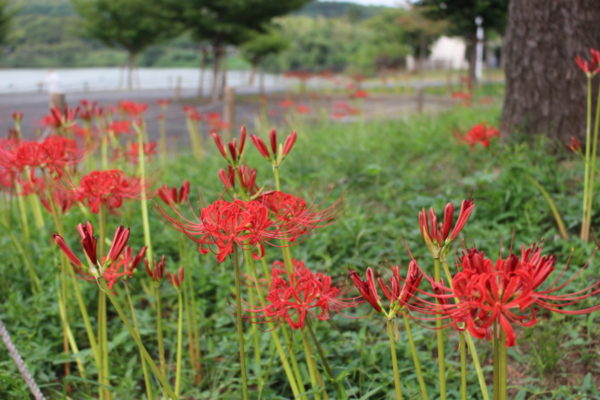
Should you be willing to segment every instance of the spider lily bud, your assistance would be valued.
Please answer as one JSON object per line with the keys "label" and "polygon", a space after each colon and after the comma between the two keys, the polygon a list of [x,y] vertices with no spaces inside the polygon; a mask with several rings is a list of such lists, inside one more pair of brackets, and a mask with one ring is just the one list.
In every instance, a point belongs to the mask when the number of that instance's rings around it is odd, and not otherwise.
{"label": "spider lily bud", "polygon": [[177,273],[167,273],[167,278],[168,280],[174,287],[179,288],[181,285],[184,279],[184,269],[181,267],[179,267]]}

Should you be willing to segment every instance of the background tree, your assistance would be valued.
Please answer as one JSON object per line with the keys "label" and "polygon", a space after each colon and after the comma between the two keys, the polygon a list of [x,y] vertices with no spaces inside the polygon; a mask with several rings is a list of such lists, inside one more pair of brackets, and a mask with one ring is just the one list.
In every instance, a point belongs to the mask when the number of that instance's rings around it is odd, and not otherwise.
{"label": "background tree", "polygon": [[18,10],[17,8],[13,7],[10,0],[0,0],[0,46],[8,44],[11,34],[13,26],[13,20],[15,15]]}
{"label": "background tree", "polygon": [[400,22],[400,18],[407,12],[403,9],[399,8],[391,8],[382,11],[369,19],[365,22],[365,26],[371,31],[371,36],[367,45],[367,53],[366,58],[372,61],[372,65],[376,70],[389,69],[396,69],[404,65],[406,57],[411,53],[411,49],[406,40],[406,31],[404,27]]}
{"label": "background tree", "polygon": [[[251,39],[245,42],[240,48],[242,55],[252,64],[252,69],[249,78],[249,85],[253,85],[255,76],[259,70],[263,62],[267,57],[280,52],[289,46],[289,41],[283,37],[278,29],[274,28],[267,32],[254,34]],[[260,88],[260,92],[262,95],[264,89],[263,85],[262,72],[261,70]]]}
{"label": "background tree", "polygon": [[486,36],[492,32],[503,33],[506,23],[506,17],[509,0],[418,0],[416,4],[424,7],[425,16],[432,19],[441,20],[446,20],[448,23],[446,33],[451,36],[460,36],[466,41],[469,64],[469,77],[475,82],[475,62],[476,54],[474,50],[477,39],[476,34],[477,26],[475,22],[475,17],[481,17],[483,20],[483,26]]}
{"label": "background tree", "polygon": [[[216,101],[220,96],[227,80],[224,66],[222,66],[227,46],[238,46],[251,39],[252,35],[257,32],[265,32],[269,24],[274,17],[284,15],[301,7],[311,0],[289,0],[283,1],[261,0],[190,0],[186,1],[174,0],[158,0],[169,12],[170,17],[165,20],[173,19],[179,22],[188,30],[197,41],[210,43],[213,55],[213,75],[211,91],[211,100]],[[223,70],[219,85],[219,73],[222,68]]]}
{"label": "background tree", "polygon": [[506,91],[502,115],[503,126],[510,129],[522,129],[529,133],[547,134],[566,142],[571,135],[583,138],[585,131],[586,78],[573,62],[577,55],[587,56],[588,48],[600,48],[600,3],[596,0],[553,1],[541,0],[512,0],[509,9],[509,16],[504,48],[504,65],[506,80]]}
{"label": "background tree", "polygon": [[409,9],[410,10],[399,15],[395,22],[401,25],[404,31],[404,35],[406,42],[410,47],[416,62],[416,71],[419,73],[425,59],[429,56],[431,46],[442,34],[448,27],[447,21],[443,20],[433,20],[427,17],[422,7],[414,6]]}
{"label": "background tree", "polygon": [[168,38],[174,37],[179,30],[178,25],[161,17],[163,11],[157,2],[142,0],[73,0],[76,9],[82,18],[81,23],[85,36],[98,40],[108,46],[123,49],[128,53],[127,62],[128,71],[127,84],[128,89],[133,88],[133,72],[137,56],[148,47]]}

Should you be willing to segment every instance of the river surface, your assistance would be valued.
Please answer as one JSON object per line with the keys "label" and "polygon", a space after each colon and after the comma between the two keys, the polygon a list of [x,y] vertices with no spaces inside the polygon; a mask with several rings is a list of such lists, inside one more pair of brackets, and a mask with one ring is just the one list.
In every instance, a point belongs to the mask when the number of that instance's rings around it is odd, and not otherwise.
{"label": "river surface", "polygon": [[[76,93],[96,91],[108,91],[125,89],[127,84],[127,71],[123,68],[80,68],[66,69],[60,68],[54,70],[58,76],[59,84],[62,91],[66,93]],[[173,89],[178,85],[183,88],[198,88],[201,73],[199,69],[191,68],[137,68],[134,75],[134,89],[140,90],[157,89]],[[0,69],[0,93],[4,94],[13,93],[22,93],[41,92],[45,90],[44,83],[48,74],[49,69]],[[236,87],[247,85],[250,71],[228,71],[227,84]],[[265,86],[270,87],[289,84],[291,81],[278,75],[265,74]],[[203,76],[205,93],[210,89],[211,71],[205,70]]]}

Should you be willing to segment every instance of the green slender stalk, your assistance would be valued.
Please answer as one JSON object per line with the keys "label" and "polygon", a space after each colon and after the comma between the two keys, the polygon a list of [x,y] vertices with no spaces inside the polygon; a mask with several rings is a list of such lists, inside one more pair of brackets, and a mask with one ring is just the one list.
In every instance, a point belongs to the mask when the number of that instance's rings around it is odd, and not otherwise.
{"label": "green slender stalk", "polygon": [[588,214],[588,201],[590,185],[591,147],[591,112],[592,108],[591,77],[588,75],[587,88],[587,93],[586,135],[585,159],[586,161],[584,165],[584,185],[582,213],[581,239],[587,242],[589,239],[589,229],[587,216]]}
{"label": "green slender stalk", "polygon": [[159,146],[160,158],[163,168],[166,167],[167,157],[167,146],[166,127],[166,123],[165,119],[166,117],[163,113],[161,118],[159,118]]}
{"label": "green slender stalk", "polygon": [[45,226],[45,224],[43,216],[41,209],[40,203],[36,195],[29,195],[28,197],[30,202],[31,208],[33,212],[34,220],[35,224],[38,229],[43,229]]}
{"label": "green slender stalk", "polygon": [[59,312],[64,331],[63,343],[64,347],[64,351],[67,355],[70,348],[76,358],[76,361],[80,375],[81,377],[85,378],[86,375],[82,360],[78,356],[79,350],[73,334],[68,323],[67,312],[66,304],[63,297],[63,293],[59,292]]}
{"label": "green slender stalk", "polygon": [[[104,391],[103,396],[105,400],[111,400],[110,385],[110,377],[108,350],[107,320],[106,311],[106,295],[104,291],[100,290],[98,293],[97,326],[98,347],[101,363],[101,367],[99,373],[99,379],[101,383],[102,390]],[[99,226],[99,251],[101,255],[105,254],[104,250],[106,239],[106,211],[104,206],[100,205],[98,214]]]}
{"label": "green slender stalk", "polygon": [[23,191],[19,183],[15,181],[16,193],[17,202],[21,221],[21,225],[26,242],[29,242],[30,237],[29,224],[25,205],[23,197],[20,193]]}
{"label": "green slender stalk", "polygon": [[141,197],[140,201],[141,207],[144,238],[144,242],[147,249],[146,252],[146,258],[151,265],[153,258],[152,245],[151,241],[150,228],[148,213],[148,205],[146,189],[146,182],[145,157],[143,143],[144,145],[144,135],[143,128],[137,124],[134,124],[138,139],[138,152],[139,170],[141,189]]}
{"label": "green slender stalk", "polygon": [[102,135],[101,142],[101,165],[103,170],[108,170],[108,141],[106,135]]}
{"label": "green slender stalk", "polygon": [[[442,323],[441,319],[436,319],[436,339],[437,343],[438,365],[438,373],[440,396],[440,400],[446,400],[446,388],[445,365],[444,333],[442,329]],[[439,282],[441,278],[440,269],[440,262],[439,258],[434,258],[434,278],[436,282]]]}
{"label": "green slender stalk", "polygon": [[498,345],[498,353],[499,359],[498,363],[499,373],[499,400],[507,400],[507,374],[506,376],[507,368],[507,354],[505,342],[505,334],[503,330],[500,330],[500,337]]}
{"label": "green slender stalk", "polygon": [[421,392],[421,396],[423,400],[429,400],[429,398],[426,385],[425,384],[423,376],[419,359],[417,354],[412,332],[408,318],[405,312],[403,312],[402,315],[409,344],[417,378]]}
{"label": "green slender stalk", "polygon": [[[589,231],[591,228],[591,220],[593,212],[593,203],[595,186],[596,166],[598,146],[598,136],[600,125],[600,87],[596,104],[596,111],[594,121],[591,155],[591,164],[589,170],[589,180],[588,182],[589,186],[587,202],[587,219],[586,224],[588,231],[588,241],[589,239]],[[591,109],[589,109],[590,117],[591,119]]]}
{"label": "green slender stalk", "polygon": [[306,357],[306,361],[309,373],[310,380],[313,391],[314,392],[313,397],[316,400],[321,400],[320,392],[324,389],[319,385],[318,379],[316,373],[316,366],[313,358],[312,353],[309,342],[308,343],[306,332],[303,332],[302,337],[304,352]]}
{"label": "green slender stalk", "polygon": [[[272,339],[279,356],[291,389],[294,396],[294,398],[300,398],[300,394],[304,392],[304,387],[302,384],[302,390],[300,391],[294,372],[289,362],[285,351],[281,343],[281,341],[277,332],[277,328],[270,321],[268,324]],[[265,307],[265,301],[263,293],[258,280],[258,275],[253,258],[250,267],[253,275],[253,279],[261,307]],[[263,265],[263,271],[268,278],[266,262],[263,257],[261,260]],[[291,350],[289,354],[293,353]]]}
{"label": "green slender stalk", "polygon": [[176,370],[175,387],[175,392],[176,398],[179,398],[180,391],[181,377],[182,356],[183,350],[183,313],[184,315],[183,305],[182,290],[178,289],[178,317],[177,340]]}
{"label": "green slender stalk", "polygon": [[550,195],[541,184],[530,175],[526,174],[525,176],[540,192],[546,201],[549,207],[557,225],[559,232],[563,240],[568,240],[568,233],[564,223],[560,215],[558,208]]}
{"label": "green slender stalk", "polygon": [[241,274],[237,252],[237,248],[234,248],[233,254],[231,257],[234,268],[235,282],[236,310],[236,326],[239,348],[239,352],[242,386],[242,396],[243,400],[248,400],[248,389],[244,345],[244,336],[242,320],[241,288],[240,275]]}
{"label": "green slender stalk", "polygon": [[[476,348],[470,335],[465,331],[459,332],[464,341],[465,340],[473,361],[473,364],[475,368],[483,400],[489,400],[489,395],[485,377],[483,373]],[[444,252],[441,256],[441,263],[442,265],[451,288],[452,288],[452,277],[450,273],[445,254]],[[466,358],[463,363],[461,358],[461,383],[463,379],[466,381]],[[462,373],[464,370],[464,379]]]}
{"label": "green slender stalk", "polygon": [[[148,373],[146,362],[141,351],[139,351],[141,364],[142,364],[142,370],[143,374],[146,393],[148,400],[154,400],[154,396],[152,390],[151,382]],[[124,284],[127,302],[129,306],[134,328],[137,334],[137,335],[141,337],[137,318],[134,306],[131,297],[128,285],[126,281]]]}
{"label": "green slender stalk", "polygon": [[395,400],[402,400],[403,398],[401,387],[396,350],[393,328],[391,320],[386,319],[386,326],[390,344],[390,350],[392,361],[393,373],[394,377],[395,395]]}
{"label": "green slender stalk", "polygon": [[130,323],[127,316],[115,297],[111,292],[104,280],[100,279],[98,281],[101,290],[105,292],[108,298],[122,321],[126,327],[130,335],[134,340],[155,377],[161,384],[168,397],[174,400],[177,399],[173,390],[164,376],[144,346],[141,339]]}
{"label": "green slender stalk", "polygon": [[344,387],[342,382],[335,377],[320,343],[315,333],[311,323],[310,318],[306,318],[306,324],[312,340],[316,348],[322,364],[325,371],[329,380],[336,385],[338,396],[340,400],[346,399],[348,398]]}
{"label": "green slender stalk", "polygon": [[493,400],[500,400],[499,375],[499,352],[498,327],[496,322],[494,322],[493,327],[493,339],[492,343],[493,349],[493,383],[494,387],[493,392]]}
{"label": "green slender stalk", "polygon": [[[264,385],[264,381],[262,376],[260,342],[260,338],[256,324],[251,324],[250,329],[252,338],[253,346],[254,360],[256,371],[256,375],[258,378],[258,382],[259,390],[261,390]],[[250,276],[251,274],[250,261],[248,260],[252,258],[251,250],[244,248],[243,251],[247,275]],[[249,290],[248,293],[249,306],[251,309],[255,309],[256,302],[255,295],[253,290]]]}
{"label": "green slender stalk", "polygon": [[186,279],[184,279],[183,297],[186,316],[186,324],[188,339],[188,345],[190,356],[190,362],[194,372],[194,383],[199,385],[201,366],[200,359],[199,338],[198,325],[195,314],[196,307],[195,298],[191,285],[192,275],[191,271],[185,273]]}
{"label": "green slender stalk", "polygon": [[460,396],[461,400],[467,400],[467,387],[466,364],[466,347],[464,335],[459,335],[459,349],[461,369],[461,375]]}
{"label": "green slender stalk", "polygon": [[165,376],[167,376],[166,363],[164,340],[163,326],[162,319],[162,310],[161,301],[160,288],[159,284],[155,284],[154,289],[156,316],[157,341],[159,356],[160,369]]}

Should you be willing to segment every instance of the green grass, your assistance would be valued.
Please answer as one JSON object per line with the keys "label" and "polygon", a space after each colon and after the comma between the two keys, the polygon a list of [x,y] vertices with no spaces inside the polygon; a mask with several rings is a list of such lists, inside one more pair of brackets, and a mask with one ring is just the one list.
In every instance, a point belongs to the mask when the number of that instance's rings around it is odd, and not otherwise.
{"label": "green grass", "polygon": [[[472,151],[453,137],[452,130],[465,130],[484,120],[498,126],[498,108],[458,108],[435,117],[425,115],[394,122],[366,121],[348,124],[329,122],[303,126],[296,146],[282,167],[283,189],[317,203],[330,204],[342,198],[343,209],[336,223],[320,230],[292,250],[296,258],[303,259],[310,268],[329,273],[342,283],[351,269],[363,270],[368,266],[408,263],[407,245],[427,272],[432,268],[419,232],[417,213],[423,208],[435,207],[440,213],[448,200],[456,203],[473,196],[477,208],[463,231],[464,246],[476,246],[494,258],[509,248],[544,241],[545,252],[557,254],[561,267],[572,251],[571,271],[590,261],[589,270],[573,282],[572,291],[584,286],[587,280],[598,277],[596,261],[590,259],[595,247],[577,240],[580,215],[581,166],[559,146],[541,138],[506,137],[486,149],[478,147]],[[70,360],[61,354],[62,338],[56,302],[57,252],[50,244],[50,228],[33,231],[33,241],[24,245],[43,283],[43,293],[33,296],[23,264],[8,235],[0,232],[0,249],[4,257],[0,270],[0,316],[7,325],[32,372],[48,397],[56,400],[64,397],[63,363]],[[599,318],[597,313],[589,316],[550,315],[533,328],[518,331],[518,346],[509,350],[509,387],[516,399],[583,399],[596,397],[600,367]],[[198,385],[193,385],[186,357],[183,390],[184,398],[238,399],[238,362],[231,288],[233,284],[230,264],[218,265],[212,255],[199,256],[192,243],[186,242],[188,259],[178,260],[179,235],[167,228],[155,212],[150,216],[155,254],[166,254],[171,272],[183,261],[194,266],[192,279],[199,301],[204,380]],[[363,306],[355,314],[366,317],[352,320],[338,315],[331,322],[318,322],[317,329],[335,373],[344,372],[347,392],[355,399],[389,399],[394,391],[384,322]],[[109,313],[109,335],[114,398],[142,398],[143,382],[136,347],[115,314]],[[194,202],[210,203],[222,193],[216,173],[225,163],[211,147],[206,160],[197,164],[189,154],[181,154],[163,171],[156,170],[153,175],[159,183],[180,184],[185,178],[191,181]],[[432,399],[438,398],[433,332],[414,325],[414,333]],[[0,350],[0,394],[3,399],[25,399],[27,390],[6,352]],[[131,282],[144,339],[151,353],[155,354],[153,308],[139,281],[142,277]],[[109,233],[120,223],[131,226],[134,249],[142,245],[142,229],[137,204],[126,204],[119,214],[109,217]],[[176,291],[164,284],[167,355],[173,367],[176,330]],[[546,202],[526,178],[527,173],[541,183],[558,205],[572,238],[568,241],[561,240]],[[406,398],[418,398],[418,388],[405,342],[401,340],[397,347]],[[276,356],[263,399],[291,398]],[[456,334],[449,333],[448,358],[449,398],[458,398],[458,359]],[[259,167],[259,183],[269,190],[273,188],[269,166],[252,147],[248,152],[248,164]],[[96,398],[94,377],[86,381],[73,375],[68,379],[77,399]],[[70,243],[76,243],[75,225],[87,218],[76,209],[64,217]],[[488,342],[476,340],[485,369],[491,382],[491,347]],[[85,333],[73,307],[72,320],[78,343],[86,349]],[[260,325],[265,366],[271,350],[266,326]],[[94,283],[80,282],[92,311],[96,290]],[[479,399],[476,377],[471,369],[468,399]],[[90,352],[82,353],[91,376],[93,371]],[[20,236],[15,209],[11,214],[15,236]],[[250,361],[250,380],[254,383],[253,365]],[[589,306],[598,299],[591,299],[580,307]],[[269,252],[270,259],[277,257],[278,251]]]}

